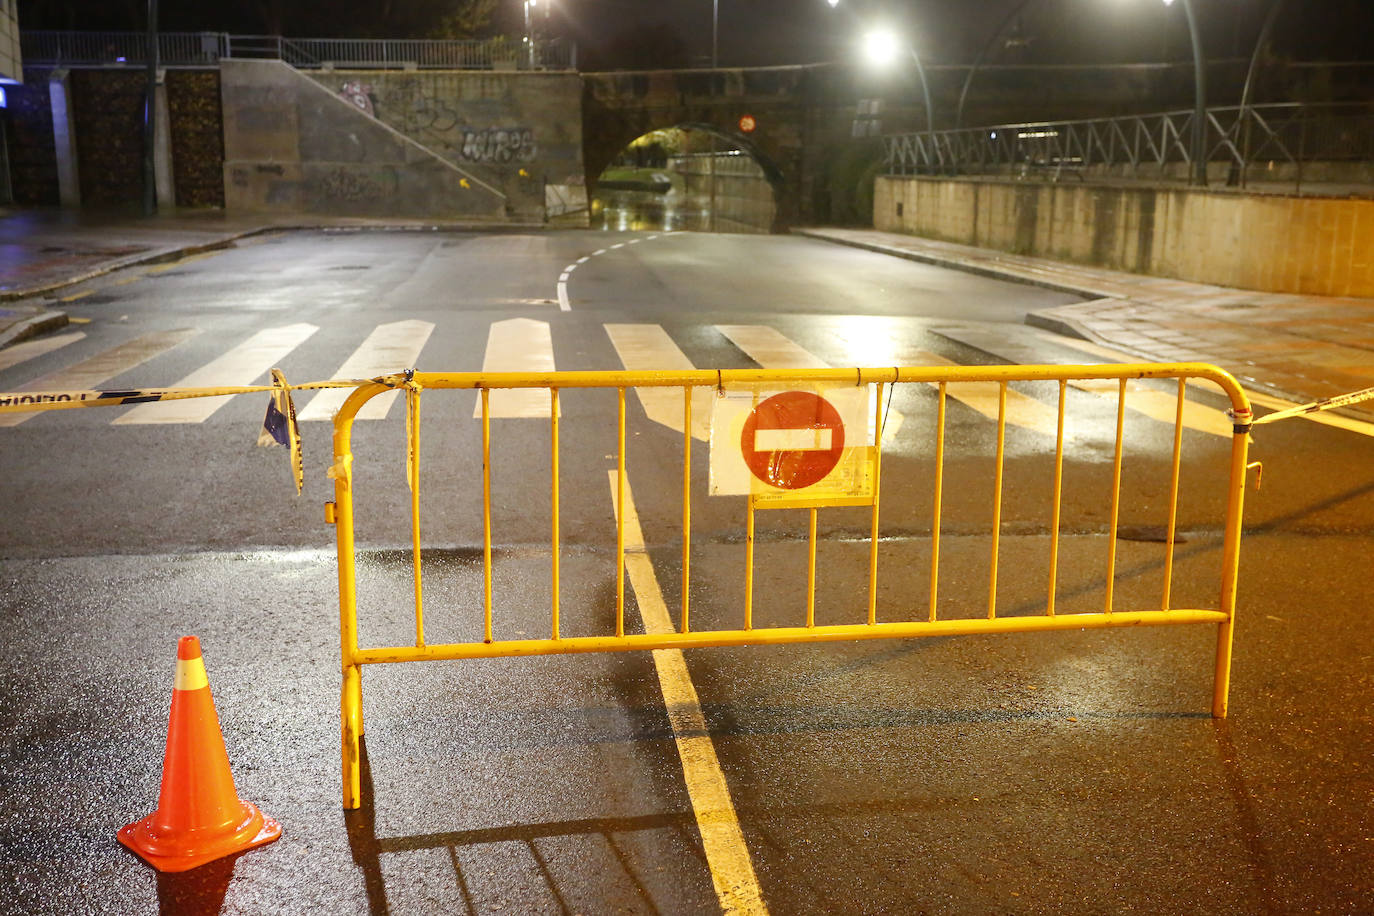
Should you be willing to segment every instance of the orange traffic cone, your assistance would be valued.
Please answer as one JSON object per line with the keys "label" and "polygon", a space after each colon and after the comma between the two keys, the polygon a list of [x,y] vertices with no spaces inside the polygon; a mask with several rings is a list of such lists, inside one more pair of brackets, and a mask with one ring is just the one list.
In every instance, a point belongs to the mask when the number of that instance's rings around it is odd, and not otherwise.
{"label": "orange traffic cone", "polygon": [[180,640],[158,808],[154,813],[119,830],[117,839],[161,872],[178,872],[275,840],[282,834],[280,824],[266,817],[251,803],[238,798],[205,670],[198,638],[191,635]]}

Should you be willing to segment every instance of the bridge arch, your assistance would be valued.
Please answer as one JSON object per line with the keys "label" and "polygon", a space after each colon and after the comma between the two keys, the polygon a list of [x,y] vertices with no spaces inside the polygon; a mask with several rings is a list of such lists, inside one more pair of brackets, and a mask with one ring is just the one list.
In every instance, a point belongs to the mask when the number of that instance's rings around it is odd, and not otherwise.
{"label": "bridge arch", "polygon": [[[781,231],[810,217],[810,191],[820,160],[839,138],[826,118],[817,117],[816,108],[834,104],[834,87],[826,66],[802,66],[747,69],[584,73],[583,121],[584,163],[589,191],[608,164],[634,139],[668,124],[711,132],[748,153],[763,169],[774,190],[776,206],[773,231]],[[751,135],[738,130],[739,119],[746,114],[754,118],[757,128]]]}

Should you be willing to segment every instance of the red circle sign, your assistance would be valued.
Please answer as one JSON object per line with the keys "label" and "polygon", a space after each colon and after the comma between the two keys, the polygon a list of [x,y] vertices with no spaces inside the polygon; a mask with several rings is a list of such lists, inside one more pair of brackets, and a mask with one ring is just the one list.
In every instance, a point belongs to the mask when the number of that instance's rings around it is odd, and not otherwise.
{"label": "red circle sign", "polygon": [[834,406],[817,394],[801,391],[788,391],[769,398],[756,406],[745,421],[741,437],[742,458],[756,478],[771,486],[792,490],[808,487],[824,479],[837,465],[842,455],[845,439],[842,418]]}
{"label": "red circle sign", "polygon": [[738,126],[742,132],[749,133],[754,131],[756,127],[756,120],[752,115],[746,114],[741,116],[738,122]]}

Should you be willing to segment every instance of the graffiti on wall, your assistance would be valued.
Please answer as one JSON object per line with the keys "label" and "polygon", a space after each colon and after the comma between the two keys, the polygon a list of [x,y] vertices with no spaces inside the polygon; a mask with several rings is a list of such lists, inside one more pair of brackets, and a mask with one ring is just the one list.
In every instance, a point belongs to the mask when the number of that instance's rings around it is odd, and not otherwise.
{"label": "graffiti on wall", "polygon": [[531,128],[489,128],[477,130],[464,129],[461,150],[462,157],[470,161],[488,163],[530,162],[535,158],[537,150]]}
{"label": "graffiti on wall", "polygon": [[[395,83],[383,78],[376,88],[355,79],[343,83],[338,90],[340,95],[363,112],[382,121],[451,161],[497,165],[531,163],[538,157],[538,149],[532,128],[525,126],[476,126],[464,115],[465,105],[445,95],[414,91],[414,83]],[[486,111],[492,120],[479,116],[480,122],[500,119],[500,112]]]}
{"label": "graffiti on wall", "polygon": [[372,93],[372,87],[356,80],[343,83],[339,90],[340,96],[368,115],[376,117]]}

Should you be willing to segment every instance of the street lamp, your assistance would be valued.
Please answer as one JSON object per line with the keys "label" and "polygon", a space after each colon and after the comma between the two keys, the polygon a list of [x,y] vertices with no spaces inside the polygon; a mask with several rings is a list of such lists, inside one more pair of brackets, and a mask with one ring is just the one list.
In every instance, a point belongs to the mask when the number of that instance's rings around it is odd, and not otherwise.
{"label": "street lamp", "polygon": [[[1199,186],[1207,186],[1205,139],[1205,107],[1206,85],[1205,62],[1199,31],[1191,0],[1181,0],[1189,29],[1194,59],[1194,74],[1195,90],[1194,111],[1190,147],[1190,154],[1193,164],[1192,182]],[[1171,6],[1174,0],[1163,0],[1165,6]]]}
{"label": "street lamp", "polygon": [[535,60],[534,53],[534,45],[531,24],[531,11],[536,5],[536,0],[524,0],[523,4],[524,14],[525,38],[524,38],[527,50],[527,60],[529,69],[534,69]]}
{"label": "street lamp", "polygon": [[914,46],[904,42],[893,30],[885,27],[875,27],[865,32],[861,39],[861,48],[864,59],[874,66],[880,68],[892,67],[901,56],[904,44],[915,65],[922,89],[927,121],[927,131],[934,131],[933,110],[928,82],[921,60]]}

